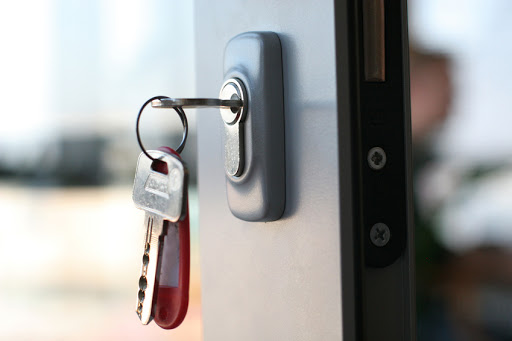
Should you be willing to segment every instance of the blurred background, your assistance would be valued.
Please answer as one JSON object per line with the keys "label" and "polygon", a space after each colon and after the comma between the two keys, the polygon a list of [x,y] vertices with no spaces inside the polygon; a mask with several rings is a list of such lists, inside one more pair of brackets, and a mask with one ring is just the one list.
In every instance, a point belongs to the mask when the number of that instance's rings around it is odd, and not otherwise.
{"label": "blurred background", "polygon": [[510,128],[512,121],[512,105],[510,99],[512,91],[510,60],[512,56],[512,45],[508,43],[512,32],[512,2],[507,0],[409,0],[409,19],[411,50],[411,85],[415,202],[418,305],[418,340],[512,340],[512,136]]}
{"label": "blurred background", "polygon": [[[154,322],[147,326],[141,325],[135,312],[144,236],[143,212],[134,207],[131,196],[135,168],[140,151],[135,138],[135,117],[141,105],[155,94],[188,97],[195,93],[194,53],[194,22],[192,1],[134,0],[127,1],[115,0],[38,0],[34,1],[0,1],[0,101],[2,105],[0,133],[0,264],[3,270],[0,276],[0,299],[4,308],[0,313],[0,340],[201,340],[198,250],[197,201],[195,178],[195,117],[193,112],[187,111],[192,130],[183,157],[191,171],[190,205],[192,265],[189,314],[180,328],[170,332],[159,328]],[[141,119],[141,136],[147,148],[157,148],[162,145],[177,146],[182,134],[180,120],[174,112],[149,108]]]}
{"label": "blurred background", "polygon": [[[4,308],[0,313],[0,340],[92,340],[112,339],[135,340],[201,340],[196,173],[195,112],[187,111],[192,131],[183,156],[191,171],[190,208],[192,246],[191,302],[186,320],[177,330],[165,331],[154,324],[141,326],[135,313],[136,294],[142,253],[143,213],[132,205],[131,190],[138,152],[133,125],[138,108],[148,98],[157,95],[180,97],[198,96],[195,92],[193,1],[159,0],[107,1],[34,0],[30,1],[0,1],[0,99],[2,106],[0,129],[0,265],[4,269],[0,278],[0,298]],[[512,47],[508,42],[512,32],[512,3],[508,0],[410,0],[411,86],[417,250],[418,340],[512,340],[512,138],[511,69]],[[148,109],[141,122],[141,134],[146,147],[176,146],[182,136],[178,117],[166,110]]]}

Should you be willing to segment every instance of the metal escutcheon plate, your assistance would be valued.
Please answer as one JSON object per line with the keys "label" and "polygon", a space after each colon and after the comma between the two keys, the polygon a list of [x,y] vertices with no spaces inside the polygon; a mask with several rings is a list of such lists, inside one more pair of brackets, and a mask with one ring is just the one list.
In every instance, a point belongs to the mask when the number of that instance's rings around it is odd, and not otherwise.
{"label": "metal escutcheon plate", "polygon": [[246,221],[256,221],[267,222],[279,219],[284,213],[286,193],[285,183],[284,112],[281,44],[278,35],[272,32],[245,32],[228,41],[224,57],[225,83],[220,95],[221,99],[236,98],[239,94],[238,88],[242,89],[244,104],[241,114],[235,113],[228,109],[221,109],[224,129],[225,163],[227,176],[226,187],[229,207],[234,216]]}

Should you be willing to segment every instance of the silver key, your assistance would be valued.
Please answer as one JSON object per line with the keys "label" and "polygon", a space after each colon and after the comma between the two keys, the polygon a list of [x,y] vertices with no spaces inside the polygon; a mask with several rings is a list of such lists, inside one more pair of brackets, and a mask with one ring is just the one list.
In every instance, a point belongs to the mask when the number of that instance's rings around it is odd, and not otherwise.
{"label": "silver key", "polygon": [[[146,211],[144,225],[146,229],[144,244],[144,250],[137,302],[136,312],[143,324],[148,324],[153,318],[152,312],[155,287],[157,283],[160,265],[159,254],[161,246],[161,241],[166,231],[166,225],[165,221],[176,222],[183,218],[186,213],[186,208],[183,204],[186,200],[187,171],[182,162],[176,156],[157,150],[148,153],[158,161],[153,162],[144,153],[139,156],[133,190],[133,200],[137,208]],[[158,162],[162,162],[157,166],[161,168],[167,166],[167,175],[152,168]]]}

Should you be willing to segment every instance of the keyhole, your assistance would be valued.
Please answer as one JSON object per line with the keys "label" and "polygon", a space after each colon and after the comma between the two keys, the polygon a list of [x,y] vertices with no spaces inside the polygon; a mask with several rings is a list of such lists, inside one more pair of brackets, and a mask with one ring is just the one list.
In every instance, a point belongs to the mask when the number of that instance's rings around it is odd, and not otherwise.
{"label": "keyhole", "polygon": [[[241,109],[240,107],[230,107],[231,111],[233,114],[237,114]],[[231,100],[240,100],[240,98],[237,94],[233,94],[231,97]]]}

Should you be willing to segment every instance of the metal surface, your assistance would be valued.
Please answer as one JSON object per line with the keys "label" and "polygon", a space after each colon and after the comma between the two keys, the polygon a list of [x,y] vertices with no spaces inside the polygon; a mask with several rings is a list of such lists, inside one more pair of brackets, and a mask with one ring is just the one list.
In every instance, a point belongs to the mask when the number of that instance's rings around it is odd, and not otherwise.
{"label": "metal surface", "polygon": [[164,234],[164,220],[162,216],[146,211],[144,224],[146,228],[146,233],[143,247],[144,251],[142,259],[141,275],[139,279],[139,289],[137,299],[136,311],[143,325],[145,325],[151,322],[153,318],[152,310],[154,298],[154,291],[157,281],[157,275],[159,271],[159,264],[160,236]]}
{"label": "metal surface", "polygon": [[370,167],[375,170],[380,170],[385,166],[387,161],[387,157],[385,152],[382,148],[378,147],[374,147],[369,150],[369,151],[367,155],[367,160]]}
{"label": "metal surface", "polygon": [[[308,1],[286,0],[217,1],[197,0],[196,5],[196,76],[197,93],[208,93],[232,76],[245,71],[251,81],[241,78],[249,94],[249,110],[244,122],[247,142],[259,144],[260,140],[255,133],[262,129],[276,131],[268,134],[282,143],[272,144],[275,140],[264,141],[265,145],[255,156],[246,144],[246,169],[239,179],[226,176],[224,164],[223,123],[215,114],[198,116],[198,157],[200,164],[198,177],[200,214],[201,305],[204,336],[205,341],[248,341],[277,340],[281,341],[342,340],[352,323],[342,326],[342,316],[349,320],[355,315],[341,303],[341,279],[352,278],[349,270],[342,273],[340,260],[351,261],[353,240],[348,238],[340,247],[340,227],[339,186],[337,109],[333,1],[329,0]],[[267,67],[277,62],[281,64],[282,84],[270,80],[263,83],[258,73],[242,68],[242,60],[258,58],[259,54],[243,49],[226,61],[228,42],[239,33],[263,29],[276,32],[280,39],[282,52],[280,61],[264,59]],[[272,189],[280,185],[284,187],[286,203],[281,219],[270,222],[251,222],[239,219],[231,211],[232,204],[241,210],[247,205],[277,198]],[[262,182],[260,187],[255,185],[246,193],[255,196],[249,201],[239,201],[230,184],[249,181],[257,174],[268,176],[286,173],[286,177]],[[276,144],[284,148],[280,161],[271,159],[269,172],[252,173],[251,167],[261,167],[266,153],[275,154]],[[270,123],[252,121],[253,117],[265,112],[270,116],[281,114],[281,125],[276,128]],[[282,95],[281,108],[264,101],[266,92]],[[343,175],[351,168],[350,160],[344,164]],[[349,191],[343,191],[343,198],[349,202]],[[218,69],[224,60],[224,74]],[[354,300],[355,295],[352,291],[347,297]],[[237,18],[233,20],[219,20],[219,18]],[[268,196],[262,200],[263,189]],[[256,98],[254,91],[262,91]],[[350,215],[349,211],[343,211],[343,215]],[[340,69],[350,69],[344,65]]]}
{"label": "metal surface", "polygon": [[[224,75],[227,80],[222,97],[228,98],[234,95],[236,84],[233,80],[239,83],[238,88],[244,84],[250,103],[238,119],[230,110],[221,110],[224,121],[224,137],[226,168],[230,167],[226,183],[228,204],[232,214],[240,219],[248,221],[276,221],[283,215],[286,202],[284,100],[282,49],[280,36],[273,32],[245,32],[235,36],[227,43],[224,53]],[[238,156],[236,148],[240,145],[240,163],[237,165]]]}
{"label": "metal surface", "polygon": [[[154,158],[148,153],[143,144],[140,135],[139,126],[141,117],[144,110],[147,105],[155,100],[169,98],[164,96],[157,96],[151,98],[145,102],[139,111],[136,121],[136,135],[139,146],[144,154],[151,160],[154,161]],[[183,127],[183,134],[182,139],[179,145],[175,150],[178,154],[182,152],[186,142],[188,134],[188,121],[186,115],[181,107],[172,107],[178,115],[182,123]]]}
{"label": "metal surface", "polygon": [[[164,233],[164,219],[175,223],[186,214],[186,205],[182,205],[186,197],[186,172],[183,164],[176,156],[157,150],[147,151],[155,161],[151,160],[143,153],[139,155],[133,190],[133,200],[137,208],[146,211],[145,220],[146,234],[143,249],[144,249],[138,295],[136,312],[143,324],[148,324],[152,319],[152,310],[154,298],[154,292],[160,265],[159,257],[161,237]],[[153,162],[163,162],[166,166],[159,165],[159,169],[167,169],[166,174],[153,170]]]}
{"label": "metal surface", "polygon": [[385,11],[384,0],[363,0],[363,26],[364,48],[364,67],[365,81],[372,82],[384,82],[386,79],[385,56]]}
{"label": "metal surface", "polygon": [[[354,173],[352,178],[354,198],[355,236],[356,254],[359,258],[356,279],[357,294],[359,298],[357,316],[359,322],[356,340],[369,341],[381,340],[412,341],[416,339],[415,323],[414,248],[413,200],[412,195],[410,117],[407,15],[406,0],[391,1],[371,0],[349,0],[351,5],[347,14],[349,30],[346,44],[339,47],[337,53],[342,55],[348,53],[348,59],[356,62],[348,75],[352,106],[349,110],[352,114],[352,147]],[[369,81],[364,58],[375,58],[382,62],[385,54],[385,71],[376,80],[385,74],[385,82]],[[379,56],[371,56],[364,40],[364,32],[368,23],[368,14],[382,16],[372,18],[379,32],[374,32]],[[378,222],[384,222],[389,229],[390,237],[385,246],[378,246],[381,242],[372,237],[372,228]],[[338,104],[346,102],[346,93],[339,91]],[[377,6],[375,13],[368,13],[368,4]],[[384,232],[384,242],[387,231],[374,227],[373,232]],[[377,152],[365,153],[377,146],[382,149]],[[387,158],[384,168],[377,170],[371,167],[382,168],[384,154]],[[337,20],[341,28],[346,22]],[[342,71],[338,76],[345,77]]]}
{"label": "metal surface", "polygon": [[[203,115],[198,121],[199,188],[202,309],[204,340],[245,341],[274,340],[286,341],[327,340],[359,341],[390,340],[397,341],[414,340],[414,291],[412,285],[414,263],[413,236],[408,234],[407,251],[390,266],[379,268],[364,266],[360,197],[354,193],[361,191],[360,170],[366,170],[377,178],[398,162],[395,154],[381,140],[363,148],[356,140],[361,106],[386,103],[388,99],[397,98],[407,106],[407,111],[371,111],[383,113],[384,122],[375,122],[374,127],[391,126],[389,113],[408,114],[408,89],[407,40],[391,45],[387,55],[397,60],[397,68],[406,72],[391,83],[364,83],[364,74],[359,72],[359,65],[363,65],[361,18],[361,1],[254,0],[241,2],[197,0],[195,10],[196,85],[198,93],[207,93],[223,82],[219,69],[227,42],[241,32],[265,29],[279,33],[282,45],[286,156],[286,207],[282,218],[272,223],[247,222],[233,217],[225,200],[218,200],[227,193],[223,160],[222,128],[214,115]],[[392,25],[388,37],[407,39],[406,0],[385,1],[386,13],[395,13],[386,23]],[[359,83],[370,85],[403,85],[404,90],[377,102],[369,95],[362,100],[359,96]],[[383,146],[390,158],[382,172],[371,171],[364,154],[373,146]],[[253,107],[258,104],[248,83],[242,78],[250,94],[251,107],[246,122],[247,136]],[[411,189],[409,168],[408,175],[399,177]],[[404,226],[412,227],[410,207]],[[410,134],[403,140],[410,148]],[[388,76],[393,76],[388,59]],[[412,203],[410,194],[407,203]]]}
{"label": "metal surface", "polygon": [[378,247],[382,247],[386,245],[389,241],[391,237],[390,229],[389,228],[386,224],[382,223],[377,223],[372,226],[372,227],[370,231],[370,238],[373,244]]}
{"label": "metal surface", "polygon": [[168,172],[165,174],[152,170],[152,165],[153,161],[148,158],[142,152],[139,156],[133,189],[133,200],[137,208],[163,216],[164,219],[174,222],[178,221],[185,213],[186,209],[183,204],[183,200],[186,194],[185,181],[185,170],[182,162],[177,157],[158,150],[152,150],[147,152],[158,162],[162,162],[166,163]]}
{"label": "metal surface", "polygon": [[[220,107],[221,115],[225,123],[224,127],[225,133],[225,154],[224,152],[225,167],[227,174],[231,176],[238,176],[242,173],[244,165],[244,136],[242,123],[247,111],[247,97],[245,88],[243,84],[239,79],[234,78],[226,80],[221,89],[219,99],[211,98],[176,98],[160,97],[150,101],[153,108],[171,108],[182,111],[182,108],[205,108]],[[137,135],[141,148],[145,152],[140,140],[138,133],[138,120],[137,123]]]}
{"label": "metal surface", "polygon": [[[224,156],[225,168],[228,175],[235,177],[241,175],[244,169],[245,160],[244,141],[244,130],[243,121],[247,112],[247,104],[237,109],[229,108],[220,108],[222,118],[224,122]],[[245,103],[247,97],[245,87],[239,79],[233,78],[225,81],[221,89],[219,96],[223,101],[236,100]]]}
{"label": "metal surface", "polygon": [[173,108],[177,107],[188,108],[203,108],[207,107],[234,108],[240,108],[244,106],[243,100],[228,98],[214,99],[216,98],[165,98],[163,99],[156,99],[151,102],[152,107],[157,108]]}

